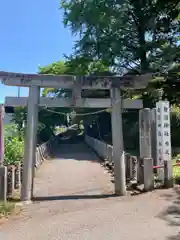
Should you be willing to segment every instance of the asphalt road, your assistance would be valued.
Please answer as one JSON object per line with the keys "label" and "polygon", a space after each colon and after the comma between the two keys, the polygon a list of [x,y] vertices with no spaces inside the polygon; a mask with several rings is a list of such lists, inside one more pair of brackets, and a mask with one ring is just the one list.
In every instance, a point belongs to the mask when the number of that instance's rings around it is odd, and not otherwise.
{"label": "asphalt road", "polygon": [[20,215],[12,217],[0,227],[0,240],[60,240],[64,239],[81,240],[94,240],[98,239],[117,240],[180,240],[180,197],[178,193],[178,188],[175,190],[160,190],[136,196],[127,196],[122,198],[113,196],[113,185],[110,180],[110,176],[99,163],[97,158],[87,147],[80,143],[76,144],[73,142],[70,144],[61,144],[56,155],[55,159],[47,161],[43,164],[37,174],[35,181],[34,202],[29,205],[25,205],[23,211]]}

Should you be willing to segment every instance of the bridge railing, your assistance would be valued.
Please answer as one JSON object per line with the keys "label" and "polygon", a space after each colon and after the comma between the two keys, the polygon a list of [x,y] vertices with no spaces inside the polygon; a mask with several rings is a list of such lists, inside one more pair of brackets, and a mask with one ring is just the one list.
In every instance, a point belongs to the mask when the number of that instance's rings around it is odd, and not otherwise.
{"label": "bridge railing", "polygon": [[[9,197],[13,196],[15,192],[19,190],[21,188],[22,178],[23,167],[23,163],[19,162],[14,165],[8,165],[7,168],[7,179],[6,177],[7,183],[7,192],[6,196]],[[36,170],[44,161],[53,157],[53,153],[54,151],[57,147],[59,143],[59,137],[62,132],[61,133],[53,137],[46,142],[40,145],[36,148],[36,157],[34,161],[34,166]]]}
{"label": "bridge railing", "polygon": [[[21,161],[11,165],[5,165],[1,168],[0,169],[0,177],[4,180],[1,182],[5,183],[1,186],[0,196],[0,200],[6,201],[7,197],[11,198],[14,194],[14,193],[18,192],[21,187],[22,180],[23,160],[21,163]],[[77,129],[77,124],[76,124],[64,129],[64,131],[62,131],[58,134],[46,142],[38,146],[37,145],[36,152],[34,162],[34,166],[36,170],[44,161],[45,160],[50,158],[53,157],[53,153],[55,153],[55,149],[58,147],[61,134],[63,134],[69,130],[73,130]]]}
{"label": "bridge railing", "polygon": [[36,148],[36,157],[34,165],[37,168],[43,163],[43,161],[51,157],[52,157],[54,151],[58,145],[58,143],[59,135],[57,135],[46,142],[40,145]]}
{"label": "bridge railing", "polygon": [[[87,135],[85,135],[85,142],[98,156],[99,157],[104,160],[104,165],[109,169],[112,174],[114,174],[114,170],[113,153],[113,146],[106,143],[106,142],[98,140]],[[126,153],[124,152],[125,161],[126,177],[127,182],[137,182],[137,173],[138,175],[137,166],[137,158],[136,156],[132,156],[128,153]]]}
{"label": "bridge railing", "polygon": [[85,141],[87,145],[95,151],[100,158],[105,159],[108,157],[108,160],[111,161],[112,161],[112,146],[107,144],[107,143],[104,142],[94,138],[90,137],[87,135],[85,135]]}
{"label": "bridge railing", "polygon": [[46,142],[40,145],[36,148],[36,157],[34,165],[37,169],[43,162],[43,161],[47,159],[52,157],[55,149],[56,149],[59,143],[59,138],[61,135],[69,130],[77,128],[77,124],[73,124],[75,125],[70,126],[67,128],[63,128],[60,133],[50,139]]}
{"label": "bridge railing", "polygon": [[[164,165],[160,166],[153,166],[153,159],[149,158],[140,159],[139,157],[133,156],[131,154],[124,152],[125,165],[126,173],[126,180],[127,184],[130,183],[130,185],[135,184],[135,186],[144,186],[143,190],[148,191],[158,187],[156,175],[156,171],[155,170],[159,169],[163,169],[164,175],[163,174],[163,179],[160,184],[167,188],[172,186],[172,182],[178,177],[180,180],[180,161],[173,163],[168,161],[164,161]],[[114,174],[113,150],[113,146],[110,145],[104,142],[86,135],[85,136],[85,142],[98,156],[99,157],[104,160],[105,166],[106,167],[110,170],[110,172]],[[169,166],[172,165],[172,172],[171,174]]]}

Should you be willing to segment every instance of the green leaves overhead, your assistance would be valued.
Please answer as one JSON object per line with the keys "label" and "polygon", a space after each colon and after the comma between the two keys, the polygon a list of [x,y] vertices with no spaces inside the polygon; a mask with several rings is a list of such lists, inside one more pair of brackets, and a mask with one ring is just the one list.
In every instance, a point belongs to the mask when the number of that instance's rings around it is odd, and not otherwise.
{"label": "green leaves overhead", "polygon": [[[61,1],[61,6],[64,11],[64,25],[70,27],[73,34],[76,34],[80,36],[80,40],[75,44],[75,55],[82,55],[92,59],[99,59],[108,65],[114,67],[123,74],[126,70],[133,69],[137,71],[145,71],[152,68],[159,71],[159,67],[162,63],[164,64],[163,54],[165,50],[176,47],[179,16],[178,0],[169,1],[167,0],[126,0],[122,1],[112,0],[101,0],[81,1],[77,0],[69,1],[69,0]],[[158,66],[153,63],[157,61],[157,57],[159,59]]]}

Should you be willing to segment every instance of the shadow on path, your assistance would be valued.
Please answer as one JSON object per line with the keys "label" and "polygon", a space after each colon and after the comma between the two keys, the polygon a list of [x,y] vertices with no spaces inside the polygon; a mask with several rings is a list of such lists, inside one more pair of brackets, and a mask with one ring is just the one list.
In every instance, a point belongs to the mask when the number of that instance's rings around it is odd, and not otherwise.
{"label": "shadow on path", "polygon": [[98,158],[96,154],[83,142],[82,141],[73,143],[75,142],[64,141],[64,142],[59,145],[59,147],[54,154],[54,158],[49,161],[53,161],[68,160],[86,161],[102,163],[103,162],[102,159]]}
{"label": "shadow on path", "polygon": [[[172,194],[166,194],[161,197],[165,197],[167,201],[170,201],[171,203],[164,211],[160,213],[158,217],[161,219],[166,221],[170,226],[175,227],[179,226],[180,228],[180,186],[179,186],[175,188],[174,189],[174,194],[171,195]],[[180,240],[180,231],[179,233],[168,237],[167,240]]]}
{"label": "shadow on path", "polygon": [[72,195],[56,196],[49,196],[35,197],[34,196],[33,201],[51,201],[68,200],[74,200],[91,199],[105,199],[107,198],[118,197],[114,194],[101,194],[97,195],[97,194],[95,195]]}
{"label": "shadow on path", "polygon": [[167,240],[180,240],[180,232],[178,235],[169,237]]}

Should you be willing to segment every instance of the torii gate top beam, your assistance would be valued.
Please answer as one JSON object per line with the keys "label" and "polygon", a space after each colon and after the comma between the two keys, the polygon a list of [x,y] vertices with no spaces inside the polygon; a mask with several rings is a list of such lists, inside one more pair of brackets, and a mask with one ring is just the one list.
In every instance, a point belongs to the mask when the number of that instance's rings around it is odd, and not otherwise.
{"label": "torii gate top beam", "polygon": [[9,72],[0,71],[0,78],[3,84],[13,86],[20,86],[24,87],[37,86],[44,88],[46,87],[50,87],[68,89],[73,89],[76,84],[82,89],[110,89],[114,87],[125,89],[138,89],[145,88],[150,80],[152,76],[150,73],[145,74],[141,75],[127,75],[122,77],[116,76],[80,76],[62,75],[58,75],[36,74],[29,74]]}

